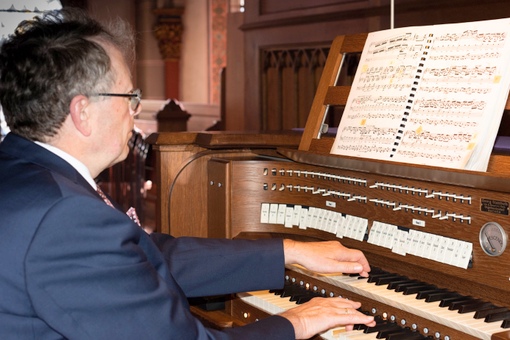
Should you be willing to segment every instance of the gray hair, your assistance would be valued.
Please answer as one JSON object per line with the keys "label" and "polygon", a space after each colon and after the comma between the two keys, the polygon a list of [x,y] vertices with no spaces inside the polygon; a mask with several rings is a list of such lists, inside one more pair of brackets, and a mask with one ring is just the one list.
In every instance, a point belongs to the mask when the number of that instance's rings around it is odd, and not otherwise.
{"label": "gray hair", "polygon": [[115,80],[116,76],[111,67],[111,60],[104,47],[112,46],[122,52],[127,63],[131,65],[134,60],[134,36],[128,24],[119,18],[104,26],[80,10],[68,8],[50,12],[39,18],[21,23],[13,34],[6,39],[0,48],[0,101],[10,130],[26,138],[43,142],[56,135],[69,113],[69,105],[76,94],[89,95],[100,92],[107,92]]}

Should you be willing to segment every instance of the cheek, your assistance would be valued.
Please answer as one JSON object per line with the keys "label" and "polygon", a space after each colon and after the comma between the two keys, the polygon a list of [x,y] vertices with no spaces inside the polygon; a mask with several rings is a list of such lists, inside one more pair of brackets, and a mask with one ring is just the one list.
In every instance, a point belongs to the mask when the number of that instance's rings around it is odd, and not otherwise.
{"label": "cheek", "polygon": [[120,137],[126,138],[126,134],[130,132],[133,128],[134,121],[128,111],[120,110],[111,113],[115,119],[111,119],[109,125],[109,129],[113,136],[117,136],[117,138],[122,138]]}
{"label": "cheek", "polygon": [[[107,144],[105,147],[110,148],[112,152],[122,152],[125,147],[127,147],[127,143],[129,138],[128,133],[131,130],[125,120],[119,119],[110,119],[107,123],[105,120],[103,139]],[[115,112],[111,114],[117,114],[120,116],[120,112]]]}
{"label": "cheek", "polygon": [[129,115],[125,116],[123,120],[119,122],[118,126],[116,127],[117,131],[113,132],[117,137],[120,145],[118,146],[121,147],[125,150],[129,150],[128,143],[132,135],[132,131],[134,127],[134,119],[128,114]]}

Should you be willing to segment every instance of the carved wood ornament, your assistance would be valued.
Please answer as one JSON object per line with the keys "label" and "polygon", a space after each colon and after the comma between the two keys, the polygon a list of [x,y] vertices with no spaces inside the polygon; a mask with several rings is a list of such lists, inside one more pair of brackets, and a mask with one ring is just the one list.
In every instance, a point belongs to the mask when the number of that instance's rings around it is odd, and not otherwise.
{"label": "carved wood ornament", "polygon": [[182,15],[185,9],[181,8],[161,8],[155,10],[154,13],[158,18],[158,22],[154,28],[154,32],[162,58],[165,60],[172,60],[179,61],[181,53],[182,35],[183,32]]}

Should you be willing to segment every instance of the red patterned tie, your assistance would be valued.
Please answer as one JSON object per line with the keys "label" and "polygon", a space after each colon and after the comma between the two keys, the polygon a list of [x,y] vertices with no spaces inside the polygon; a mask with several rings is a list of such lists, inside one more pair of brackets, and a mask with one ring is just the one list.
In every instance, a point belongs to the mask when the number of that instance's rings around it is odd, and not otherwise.
{"label": "red patterned tie", "polygon": [[111,202],[107,197],[99,186],[98,185],[96,190],[105,203],[111,207],[114,208],[113,204]]}
{"label": "red patterned tie", "polygon": [[136,224],[141,227],[141,224],[136,212],[135,208],[131,207],[130,207],[126,213]]}
{"label": "red patterned tie", "polygon": [[[130,207],[128,211],[126,213],[137,225],[141,227],[141,224],[136,212],[135,208],[131,207]],[[113,208],[115,208],[111,202],[99,186],[98,185],[96,190],[100,196],[106,204]]]}

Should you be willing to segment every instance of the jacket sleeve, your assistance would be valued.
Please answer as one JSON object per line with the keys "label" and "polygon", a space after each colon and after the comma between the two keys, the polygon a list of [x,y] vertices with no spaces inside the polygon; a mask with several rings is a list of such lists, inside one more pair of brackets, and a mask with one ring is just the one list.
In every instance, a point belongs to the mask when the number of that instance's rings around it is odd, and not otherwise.
{"label": "jacket sleeve", "polygon": [[282,288],[284,281],[284,262],[283,243],[281,239],[246,240],[208,239],[183,237],[177,238],[161,234],[150,235],[163,253],[172,274],[188,297],[219,295],[238,292],[265,289]]}

